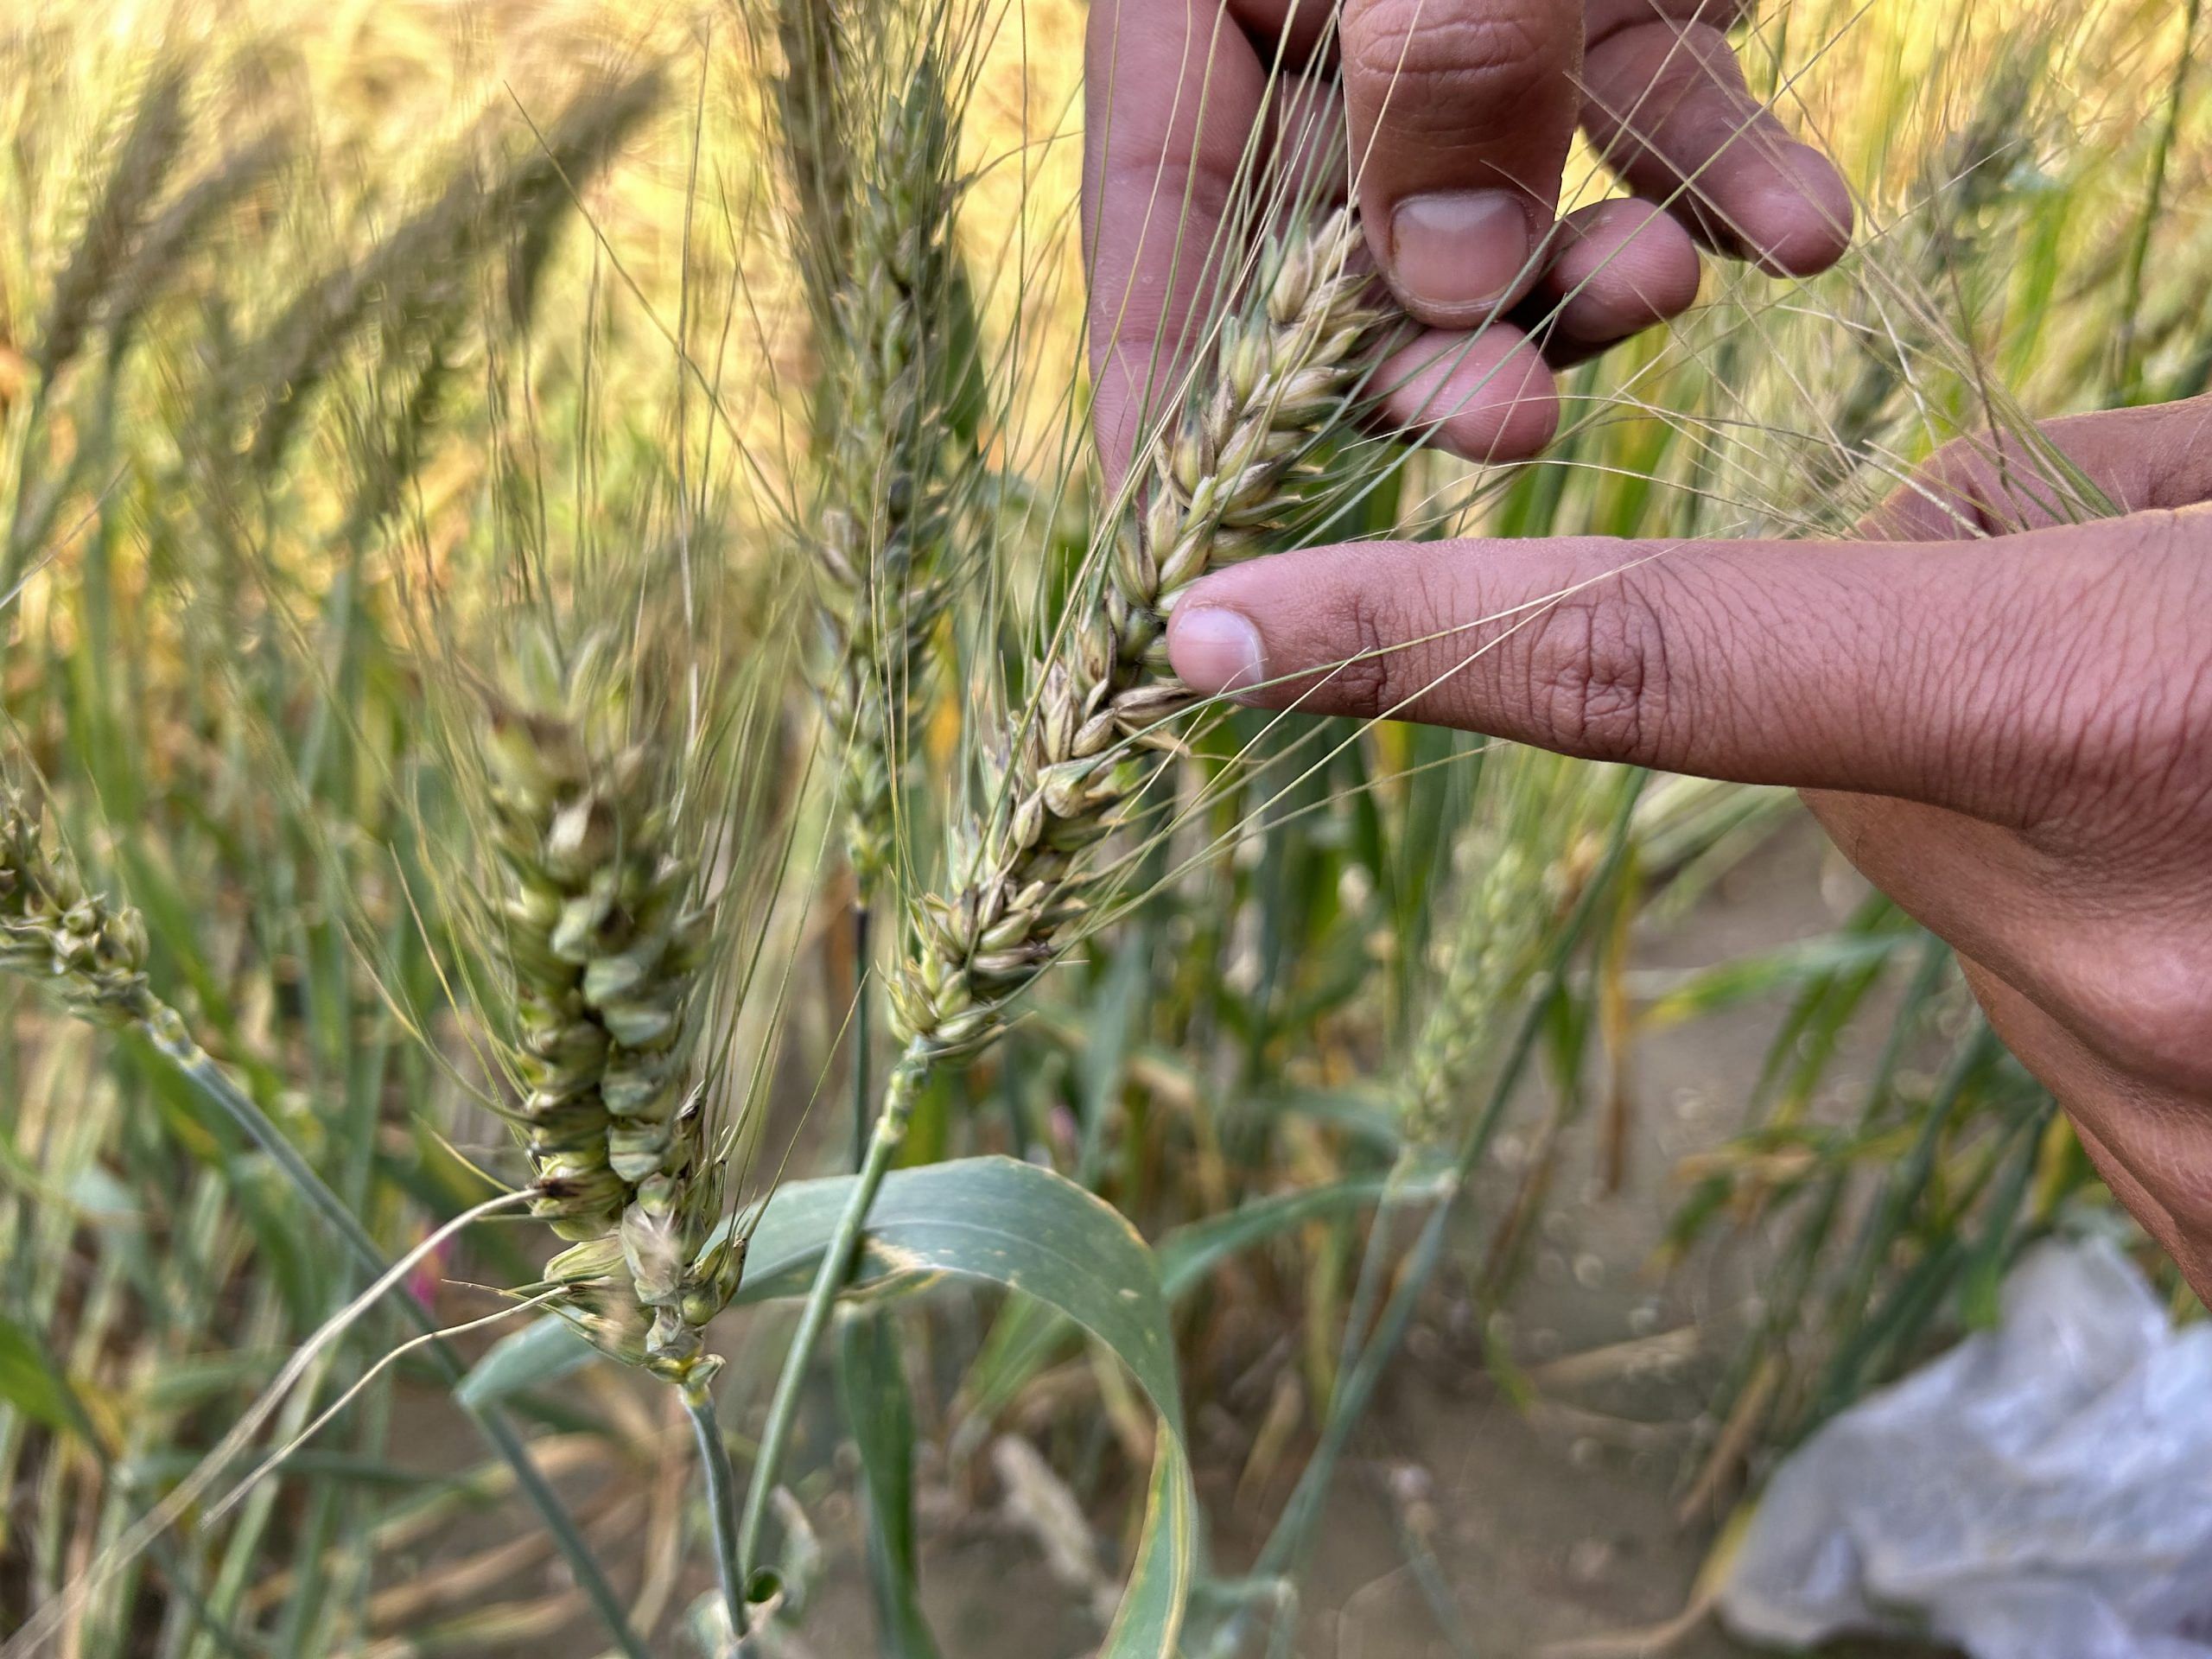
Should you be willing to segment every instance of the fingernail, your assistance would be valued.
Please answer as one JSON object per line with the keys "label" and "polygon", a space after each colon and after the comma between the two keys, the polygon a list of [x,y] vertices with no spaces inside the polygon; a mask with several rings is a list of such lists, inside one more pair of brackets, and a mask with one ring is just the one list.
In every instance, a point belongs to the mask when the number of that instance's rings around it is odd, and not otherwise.
{"label": "fingernail", "polygon": [[1204,695],[1227,694],[1261,684],[1267,677],[1260,634],[1249,620],[1235,611],[1216,607],[1178,610],[1172,618],[1167,637],[1170,661],[1179,677],[1192,689]]}
{"label": "fingernail", "polygon": [[1504,190],[1486,189],[1415,194],[1399,200],[1391,218],[1392,276],[1395,288],[1411,305],[1439,313],[1436,321],[1452,321],[1451,314],[1502,302],[1512,296],[1529,270],[1534,249],[1529,216],[1522,200]]}

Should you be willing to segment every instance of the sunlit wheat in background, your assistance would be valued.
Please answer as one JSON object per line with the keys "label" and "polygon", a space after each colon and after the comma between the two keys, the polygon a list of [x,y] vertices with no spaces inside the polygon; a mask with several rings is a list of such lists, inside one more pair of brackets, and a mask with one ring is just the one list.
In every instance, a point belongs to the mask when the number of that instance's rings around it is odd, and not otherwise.
{"label": "sunlit wheat in background", "polygon": [[[1294,1640],[1306,1569],[1417,1334],[1534,1423],[1560,1409],[1522,1335],[1557,1292],[1530,1263],[1631,1215],[1694,1386],[1654,1482],[1722,1541],[1781,1450],[1989,1310],[2004,1267],[2041,1234],[2121,1223],[2060,1116],[1980,1026],[1943,947],[1833,871],[1813,937],[1666,976],[1641,964],[1805,828],[1780,792],[1645,776],[1430,730],[1198,705],[1164,662],[1164,620],[1205,570],[1298,542],[1448,534],[1842,535],[1945,442],[2026,436],[2031,419],[2212,388],[2212,90],[2186,72],[2196,7],[2099,0],[1773,5],[1739,39],[1751,80],[1863,193],[1861,245],[1831,276],[1793,284],[1715,264],[1690,316],[1566,376],[1560,436],[1536,461],[1475,467],[1377,422],[1394,316],[1359,273],[1357,224],[1293,168],[1255,178],[1211,306],[1156,385],[1130,479],[1096,474],[1083,366],[1081,6],[1061,0],[728,0],[721,5],[89,3],[0,22],[0,593],[6,593],[0,831],[0,1654],[1024,1653],[973,1633],[1019,1561],[1074,1654],[1230,1656]],[[1637,1043],[1692,1020],[1760,1014],[1766,1057],[1701,1085],[1726,1108],[1675,1171],[1656,1171]],[[924,1554],[989,1526],[994,1572],[931,1594]],[[1409,1525],[1400,1543],[1450,1643],[1452,1563]],[[2098,513],[2094,489],[2029,446],[2062,512]],[[1614,188],[1579,154],[1567,206]]]}

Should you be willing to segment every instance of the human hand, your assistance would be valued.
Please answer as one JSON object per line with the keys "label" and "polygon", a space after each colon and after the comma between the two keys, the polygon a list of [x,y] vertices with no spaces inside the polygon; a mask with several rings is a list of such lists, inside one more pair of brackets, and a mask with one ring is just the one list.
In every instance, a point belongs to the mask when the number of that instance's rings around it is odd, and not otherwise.
{"label": "human hand", "polygon": [[[1808,274],[1832,264],[1849,241],[1849,193],[1826,159],[1789,137],[1751,95],[1719,29],[1735,19],[1738,0],[1094,0],[1090,23],[1084,226],[1092,262],[1090,330],[1096,430],[1109,474],[1123,471],[1141,427],[1145,389],[1173,385],[1222,271],[1242,250],[1221,245],[1255,170],[1272,160],[1311,168],[1314,124],[1348,128],[1353,186],[1376,268],[1424,332],[1381,367],[1383,420],[1434,428],[1436,442],[1472,460],[1525,460],[1551,438],[1558,416],[1550,365],[1573,361],[1688,308],[1700,283],[1696,241],[1781,273]],[[1603,201],[1555,220],[1570,142],[1579,123],[1640,200]],[[1337,167],[1323,190],[1344,194],[1344,143],[1322,142]]]}
{"label": "human hand", "polygon": [[2212,399],[2056,422],[2045,433],[2127,516],[2064,524],[2024,445],[1997,457],[1954,446],[1848,543],[1645,543],[1597,538],[1366,545],[1284,553],[1212,575],[1184,595],[1167,633],[1174,669],[1192,687],[1275,708],[1450,724],[1578,755],[1753,783],[1795,785],[1847,856],[1874,883],[1954,947],[1997,1033],[2070,1112],[2084,1145],[2116,1194],[2212,1300]]}

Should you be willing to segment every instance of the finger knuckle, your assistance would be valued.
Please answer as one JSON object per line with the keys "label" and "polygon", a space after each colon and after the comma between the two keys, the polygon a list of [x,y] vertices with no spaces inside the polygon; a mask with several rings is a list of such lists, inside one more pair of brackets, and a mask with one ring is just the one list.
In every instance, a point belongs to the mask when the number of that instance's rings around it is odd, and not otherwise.
{"label": "finger knuckle", "polygon": [[1654,576],[1639,573],[1621,575],[1560,601],[1535,627],[1528,655],[1529,705],[1552,746],[1599,760],[1642,764],[1662,747],[1669,717],[1670,644],[1666,609],[1651,590]]}
{"label": "finger knuckle", "polygon": [[1390,715],[1402,697],[1397,690],[1403,676],[1395,665],[1403,653],[1392,648],[1399,635],[1393,603],[1363,586],[1354,588],[1344,599],[1342,638],[1351,648],[1344,658],[1326,671],[1327,702],[1345,715],[1368,721]]}
{"label": "finger knuckle", "polygon": [[[1388,82],[1402,89],[1389,110],[1394,123],[1416,124],[1433,119],[1460,127],[1494,96],[1523,93],[1551,79],[1560,69],[1545,35],[1522,6],[1470,6],[1462,0],[1367,0],[1348,10],[1342,24],[1344,60],[1352,74]],[[1426,94],[1446,93],[1447,108],[1438,108]]]}

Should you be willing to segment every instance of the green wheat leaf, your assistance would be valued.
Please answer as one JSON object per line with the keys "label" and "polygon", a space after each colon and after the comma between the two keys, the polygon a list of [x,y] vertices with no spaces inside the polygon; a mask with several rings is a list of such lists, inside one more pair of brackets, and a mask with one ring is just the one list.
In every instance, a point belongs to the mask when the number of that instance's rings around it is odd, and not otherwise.
{"label": "green wheat leaf", "polygon": [[[885,1179],[870,1214],[849,1294],[954,1278],[1021,1291],[1076,1323],[1116,1356],[1151,1400],[1161,1428],[1135,1560],[1118,1614],[1101,1653],[1108,1659],[1172,1659],[1197,1560],[1196,1514],[1165,1297],[1153,1255],[1132,1226],[1105,1202],[1050,1171],[1002,1157],[981,1157],[893,1173]],[[753,1302],[806,1294],[851,1189],[851,1177],[787,1183],[767,1205],[754,1232],[737,1302]]]}

